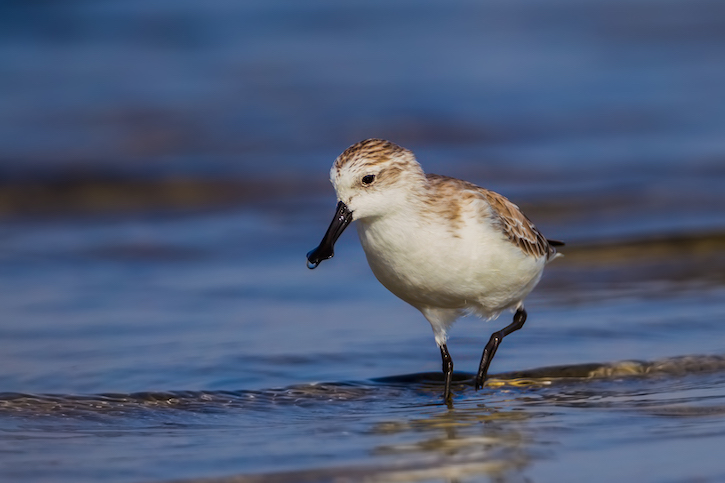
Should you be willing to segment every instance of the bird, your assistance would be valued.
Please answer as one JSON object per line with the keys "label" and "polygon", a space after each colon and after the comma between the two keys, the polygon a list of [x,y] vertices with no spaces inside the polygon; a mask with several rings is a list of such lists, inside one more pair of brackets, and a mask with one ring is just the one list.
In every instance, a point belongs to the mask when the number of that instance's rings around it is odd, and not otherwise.
{"label": "bird", "polygon": [[524,300],[540,280],[545,266],[560,255],[555,248],[565,243],[546,239],[517,206],[501,195],[466,181],[441,175],[425,173],[412,152],[390,141],[372,138],[353,144],[335,159],[329,174],[337,199],[336,212],[319,245],[307,254],[307,267],[314,270],[322,261],[334,257],[334,244],[349,224],[355,220],[359,238],[370,268],[379,282],[396,296],[420,311],[430,324],[441,355],[444,378],[443,400],[452,401],[451,385],[453,362],[447,347],[448,333],[453,323],[462,316],[474,315],[486,320],[496,319],[504,310],[513,312],[513,322],[492,334],[484,348],[474,382],[476,391],[484,386],[491,361],[504,338],[522,328],[527,318]]}

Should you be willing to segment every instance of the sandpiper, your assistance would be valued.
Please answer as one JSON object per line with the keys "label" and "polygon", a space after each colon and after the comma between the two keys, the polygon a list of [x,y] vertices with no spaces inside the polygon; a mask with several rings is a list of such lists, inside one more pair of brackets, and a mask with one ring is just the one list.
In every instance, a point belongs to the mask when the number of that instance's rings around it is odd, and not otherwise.
{"label": "sandpiper", "polygon": [[475,379],[476,391],[484,385],[489,366],[503,338],[524,326],[527,315],[522,302],[539,282],[546,264],[558,256],[555,247],[564,243],[546,239],[516,205],[501,195],[462,180],[434,174],[425,174],[411,151],[385,140],[367,139],[349,147],[334,161],[330,175],[338,200],[336,213],[319,246],[307,254],[308,268],[315,269],[322,260],[333,258],[333,245],[351,221],[356,221],[359,238],[373,273],[388,290],[420,311],[432,326],[436,342],[440,349],[445,377],[444,400],[450,401],[453,363],[446,344],[449,329],[455,320],[464,315],[474,314],[484,319],[495,319],[505,310],[514,311],[513,322],[492,334],[484,349]]}

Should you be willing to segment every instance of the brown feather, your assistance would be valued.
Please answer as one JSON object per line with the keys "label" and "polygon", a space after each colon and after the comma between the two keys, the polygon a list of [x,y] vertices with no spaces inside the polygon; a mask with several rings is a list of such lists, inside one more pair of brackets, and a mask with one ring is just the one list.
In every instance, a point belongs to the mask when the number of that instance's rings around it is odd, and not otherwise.
{"label": "brown feather", "polygon": [[[507,238],[529,256],[551,258],[556,254],[556,250],[538,230],[535,226],[520,210],[516,205],[500,194],[480,187],[472,183],[454,178],[432,174],[426,174],[427,181],[439,193],[440,197],[446,197],[448,189],[443,188],[447,185],[460,192],[464,190],[481,198],[489,205],[495,224]],[[441,200],[434,197],[429,200],[435,203]],[[456,213],[455,217],[459,216],[456,209],[451,211]]]}

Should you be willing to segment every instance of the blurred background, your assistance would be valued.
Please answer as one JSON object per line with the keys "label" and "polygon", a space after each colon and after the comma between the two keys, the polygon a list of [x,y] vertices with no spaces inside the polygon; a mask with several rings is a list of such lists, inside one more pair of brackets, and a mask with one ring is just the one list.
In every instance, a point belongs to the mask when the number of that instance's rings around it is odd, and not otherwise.
{"label": "blurred background", "polygon": [[150,1],[4,2],[0,28],[0,146],[2,186],[0,212],[7,215],[123,212],[259,204],[261,198],[308,196],[328,190],[325,172],[334,157],[348,145],[367,137],[385,137],[414,150],[428,168],[473,177],[485,184],[536,182],[561,195],[588,191],[608,181],[611,199],[623,194],[635,206],[645,202],[693,203],[692,196],[705,197],[712,187],[699,181],[722,176],[725,122],[722,6],[715,1],[649,3],[645,1],[579,2],[423,2],[369,3],[225,1]]}
{"label": "blurred background", "polygon": [[[460,177],[500,192],[521,206],[548,238],[566,240],[565,257],[552,265],[529,303],[530,323],[498,354],[492,372],[545,366],[724,352],[725,212],[725,4],[716,0],[397,1],[118,0],[7,1],[0,6],[0,392],[56,395],[174,391],[257,391],[322,381],[364,381],[385,376],[440,370],[439,356],[424,318],[383,289],[370,273],[353,229],[340,238],[335,258],[310,273],[303,256],[320,241],[336,204],[327,173],[335,157],[352,143],[371,137],[385,138],[413,150],[426,171]],[[187,418],[130,411],[119,421],[69,403],[59,420],[36,418],[58,414],[23,400],[23,409],[6,399],[4,405],[19,412],[1,420],[6,435],[0,446],[0,473],[20,481],[151,480],[278,469],[282,453],[289,469],[369,458],[374,445],[363,438],[346,448],[332,443],[327,453],[299,453],[309,442],[284,432],[245,448],[246,455],[199,451],[205,432],[155,433],[163,425],[186,428]],[[483,326],[473,319],[460,322],[449,345],[458,370],[473,372],[484,341],[502,320]],[[83,440],[59,449],[58,431],[85,435]],[[118,428],[129,425],[149,433],[148,439]],[[277,412],[281,427],[298,416]],[[122,435],[113,444],[97,427]],[[259,423],[245,422],[244,431],[260,431]],[[218,423],[205,420],[193,423],[207,429]],[[169,443],[188,442],[167,453]]]}

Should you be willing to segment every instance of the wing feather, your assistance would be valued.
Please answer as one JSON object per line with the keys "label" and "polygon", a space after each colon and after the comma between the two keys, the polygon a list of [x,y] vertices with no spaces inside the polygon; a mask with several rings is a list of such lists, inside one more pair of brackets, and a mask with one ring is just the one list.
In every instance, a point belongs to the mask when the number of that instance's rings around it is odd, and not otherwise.
{"label": "wing feather", "polygon": [[556,250],[533,224],[521,211],[516,205],[500,194],[482,188],[478,189],[490,206],[494,219],[501,230],[509,240],[521,249],[525,253],[530,256],[552,258],[556,255]]}
{"label": "wing feather", "polygon": [[[483,199],[490,208],[490,213],[486,213],[506,238],[518,247],[526,254],[537,258],[544,257],[551,259],[558,255],[555,246],[563,245],[563,242],[554,241],[550,242],[541,234],[535,226],[520,210],[516,205],[500,194],[459,179],[433,174],[426,174],[427,179],[438,195],[431,198],[430,202],[438,207],[445,197],[441,196],[451,192],[466,192],[473,196]],[[447,212],[453,220],[459,215],[459,211],[449,209]]]}

